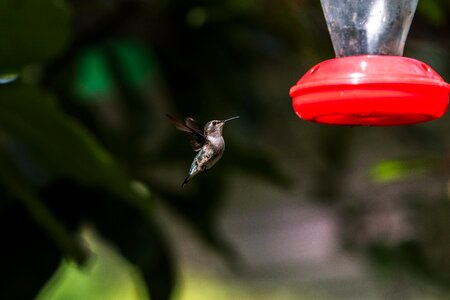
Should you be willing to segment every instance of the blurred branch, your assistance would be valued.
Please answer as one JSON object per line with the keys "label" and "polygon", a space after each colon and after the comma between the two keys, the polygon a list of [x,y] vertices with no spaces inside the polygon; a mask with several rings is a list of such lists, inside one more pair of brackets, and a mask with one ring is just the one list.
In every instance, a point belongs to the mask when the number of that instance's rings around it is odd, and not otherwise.
{"label": "blurred branch", "polygon": [[19,171],[10,160],[4,149],[0,149],[0,179],[9,193],[22,203],[22,204],[27,210],[32,219],[42,228],[43,228],[54,241],[66,256],[73,259],[79,264],[81,264],[85,262],[87,258],[87,252],[80,243],[74,236],[42,202],[23,179]]}
{"label": "blurred branch", "polygon": [[132,188],[130,179],[114,159],[83,126],[60,111],[51,98],[37,88],[20,83],[16,83],[3,86],[0,90],[0,96],[3,100],[0,115],[0,125],[6,133],[24,142],[29,148],[34,158],[44,165],[49,172],[59,176],[66,176],[86,185],[99,186],[119,196],[121,200],[128,202],[144,212],[148,212],[150,205],[149,198],[135,192]]}

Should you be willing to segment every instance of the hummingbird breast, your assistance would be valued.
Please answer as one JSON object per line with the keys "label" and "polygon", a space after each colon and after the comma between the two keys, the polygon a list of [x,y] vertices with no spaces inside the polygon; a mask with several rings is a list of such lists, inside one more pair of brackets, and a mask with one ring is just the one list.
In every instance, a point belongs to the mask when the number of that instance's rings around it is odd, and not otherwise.
{"label": "hummingbird breast", "polygon": [[204,164],[203,164],[205,169],[209,169],[222,157],[225,147],[224,139],[221,137],[209,137],[207,138],[208,142],[203,146],[202,150],[204,158]]}
{"label": "hummingbird breast", "polygon": [[218,150],[222,149],[223,150],[225,146],[224,140],[222,136],[208,136],[206,145],[209,144],[213,147],[217,149]]}

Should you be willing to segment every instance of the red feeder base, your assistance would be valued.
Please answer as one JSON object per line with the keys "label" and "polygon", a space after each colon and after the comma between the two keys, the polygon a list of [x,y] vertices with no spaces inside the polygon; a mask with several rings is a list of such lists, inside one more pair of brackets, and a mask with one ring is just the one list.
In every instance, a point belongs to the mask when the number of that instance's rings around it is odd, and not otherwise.
{"label": "red feeder base", "polygon": [[447,109],[450,86],[431,67],[417,60],[398,56],[369,56],[354,56],[327,60],[311,68],[290,91],[294,109],[299,117],[305,120],[324,124],[337,125],[357,125],[380,126],[413,124],[432,120],[441,117]]}

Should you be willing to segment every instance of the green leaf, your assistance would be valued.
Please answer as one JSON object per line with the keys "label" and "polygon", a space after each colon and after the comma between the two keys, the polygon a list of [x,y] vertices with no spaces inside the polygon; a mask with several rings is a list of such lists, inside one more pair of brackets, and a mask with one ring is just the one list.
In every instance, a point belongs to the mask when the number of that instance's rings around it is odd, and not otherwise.
{"label": "green leaf", "polygon": [[99,237],[98,233],[88,227],[82,231],[82,239],[88,244],[90,249],[95,253],[95,259],[92,259],[87,266],[82,268],[72,263],[63,262],[55,274],[42,290],[36,300],[51,300],[70,299],[97,300],[101,299],[116,300],[149,300],[148,294],[145,290],[144,284],[138,270],[117,253],[116,249]]}
{"label": "green leaf", "polygon": [[70,11],[64,0],[41,0],[37,1],[33,0],[2,0],[0,3],[0,69],[5,68],[18,67],[35,62],[46,60],[56,55],[64,46],[68,40],[70,24]]}
{"label": "green leaf", "polygon": [[398,180],[406,179],[413,176],[421,175],[425,173],[434,169],[438,168],[439,160],[435,157],[421,157],[417,158],[410,159],[392,160],[386,160],[376,164],[372,167],[371,172],[371,176],[373,181],[380,182],[388,182]]}
{"label": "green leaf", "polygon": [[168,300],[174,288],[175,276],[170,249],[158,224],[150,214],[145,214],[124,202],[116,196],[102,189],[94,188],[87,188],[70,181],[60,181],[46,188],[42,196],[47,202],[53,211],[57,212],[60,217],[68,223],[78,223],[82,220],[88,220],[99,234],[113,244],[126,259],[140,270],[152,300]]}
{"label": "green leaf", "polygon": [[158,225],[153,219],[144,217],[142,214],[119,202],[110,202],[106,209],[99,211],[95,219],[96,226],[102,234],[113,242],[119,249],[122,255],[139,268],[146,284],[151,299],[158,300],[169,300],[173,291],[175,282],[175,275],[171,252],[167,243]]}
{"label": "green leaf", "polygon": [[8,135],[20,140],[27,145],[32,154],[34,159],[38,160],[44,167],[57,176],[63,176],[76,180],[82,184],[102,187],[124,199],[132,202],[144,210],[148,209],[147,197],[135,192],[132,188],[130,180],[113,159],[95,140],[87,131],[74,120],[62,113],[57,107],[52,98],[31,86],[18,82],[0,86],[0,128]]}

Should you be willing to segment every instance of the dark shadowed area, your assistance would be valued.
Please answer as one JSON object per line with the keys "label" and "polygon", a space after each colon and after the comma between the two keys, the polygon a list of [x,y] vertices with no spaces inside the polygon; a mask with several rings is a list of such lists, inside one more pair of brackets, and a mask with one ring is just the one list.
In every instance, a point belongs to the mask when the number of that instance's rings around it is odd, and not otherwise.
{"label": "dark shadowed area", "polygon": [[[108,0],[0,0],[0,299],[78,300],[117,299],[187,300],[258,299],[278,300],[323,299],[447,299],[450,291],[450,118],[448,113],[442,119],[417,125],[392,127],[349,127],[327,126],[301,121],[293,111],[288,89],[313,65],[335,56],[319,1],[305,0]],[[450,81],[450,0],[420,0],[403,55],[421,60],[435,69],[446,81]],[[226,143],[225,155],[208,173],[195,175],[182,189],[181,185],[196,153],[190,147],[187,136],[172,125],[166,113],[182,119],[191,116],[203,124],[214,119],[240,118],[226,124],[223,132]]]}

